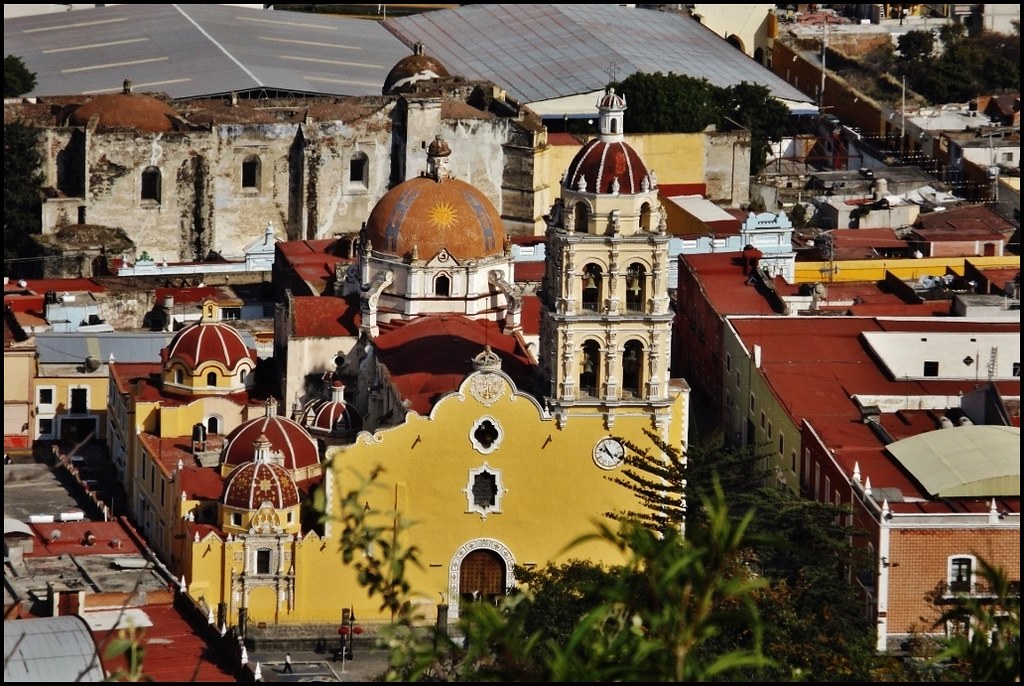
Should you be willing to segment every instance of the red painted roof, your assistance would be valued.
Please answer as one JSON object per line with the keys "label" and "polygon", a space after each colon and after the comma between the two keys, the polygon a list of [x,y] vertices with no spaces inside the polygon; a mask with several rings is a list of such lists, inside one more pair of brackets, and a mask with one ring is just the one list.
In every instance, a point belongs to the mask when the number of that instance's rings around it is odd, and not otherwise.
{"label": "red painted roof", "polygon": [[565,146],[578,147],[584,143],[574,134],[562,132],[549,132],[547,139],[549,145],[556,146]]}
{"label": "red painted roof", "polygon": [[22,287],[19,282],[12,280],[4,284],[5,296],[8,292],[27,291],[42,295],[51,290],[58,293],[68,292],[84,292],[101,293],[106,291],[105,287],[97,281],[91,278],[57,278],[53,279],[33,279],[25,280],[26,285]]}
{"label": "red painted roof", "polygon": [[392,379],[404,398],[410,401],[412,410],[425,416],[442,395],[455,391],[467,375],[473,371],[472,359],[488,345],[502,359],[502,371],[509,375],[522,390],[531,390],[534,368],[520,338],[503,333],[495,322],[471,319],[454,315],[423,316],[383,333],[374,340],[380,359],[388,369]]}
{"label": "red painted roof", "polygon": [[660,198],[669,198],[683,195],[686,196],[698,195],[702,197],[706,197],[707,186],[703,183],[677,183],[671,184],[659,183],[657,190]]}
{"label": "red painted roof", "polygon": [[[142,629],[142,641],[145,651],[142,669],[148,680],[159,683],[214,682],[220,683],[235,682],[234,667],[214,651],[197,630],[170,604],[150,604],[142,608],[153,625]],[[101,653],[109,641],[117,637],[117,632],[93,632]],[[104,660],[104,666],[108,673],[128,667],[123,660]]]}
{"label": "red painted roof", "polygon": [[515,283],[532,282],[540,282],[544,276],[546,266],[545,261],[520,261],[513,264],[514,277]]}
{"label": "red painted roof", "polygon": [[[947,501],[932,501],[886,452],[881,441],[862,420],[861,411],[850,397],[855,394],[898,396],[934,395],[954,397],[975,388],[974,380],[894,380],[878,365],[863,343],[862,333],[884,331],[959,332],[1019,332],[1019,323],[990,324],[949,319],[916,321],[904,319],[889,320],[846,317],[781,317],[752,319],[734,318],[730,321],[747,346],[760,345],[761,370],[773,393],[797,425],[808,422],[832,451],[835,460],[848,475],[858,466],[863,479],[870,477],[873,488],[898,488],[906,496],[919,496],[924,502],[891,504],[902,511],[950,511]],[[1005,398],[1019,395],[1019,382],[996,382]],[[909,435],[914,426],[906,426],[897,433]],[[926,423],[919,417],[914,419],[915,426],[924,428]],[[938,428],[933,419],[932,429]]]}
{"label": "red painted roof", "polygon": [[189,498],[204,500],[220,500],[224,492],[224,479],[217,470],[206,467],[197,466],[193,464],[177,471],[182,490]]}
{"label": "red painted roof", "polygon": [[358,336],[361,319],[360,307],[357,302],[353,303],[342,298],[324,295],[326,296],[296,296],[293,300],[293,314],[294,326],[292,334],[294,338]]}
{"label": "red painted roof", "polygon": [[743,274],[741,253],[709,253],[705,254],[681,255],[679,259],[680,274],[689,269],[697,274],[709,302],[719,315],[737,314],[776,314],[775,310],[755,287],[746,285],[748,275]]}
{"label": "red painted roof", "polygon": [[873,247],[904,248],[908,246],[907,241],[899,239],[894,229],[834,229],[831,233],[834,245],[841,247]]}
{"label": "red painted roof", "polygon": [[[142,554],[141,548],[136,544],[136,540],[120,519],[109,521],[75,521],[37,524],[28,524],[36,536],[32,552],[25,552],[25,557],[38,558],[55,557],[61,555],[118,555],[129,556]],[[93,538],[92,545],[86,545],[86,539],[90,533]],[[54,530],[60,533],[53,534]]]}
{"label": "red painted roof", "polygon": [[522,301],[521,320],[521,324],[524,335],[539,335],[540,329],[543,306],[539,297],[535,295],[525,296]]}
{"label": "red painted roof", "polygon": [[158,362],[120,362],[116,361],[109,365],[109,374],[113,379],[118,391],[122,393],[128,393],[134,380],[147,380],[153,375],[159,375],[162,370],[162,364]]}
{"label": "red painted roof", "polygon": [[960,240],[978,238],[990,238],[997,234],[1001,235],[1014,233],[1016,227],[989,207],[984,205],[966,205],[956,208],[938,212],[921,213],[914,225],[916,231],[929,240]]}

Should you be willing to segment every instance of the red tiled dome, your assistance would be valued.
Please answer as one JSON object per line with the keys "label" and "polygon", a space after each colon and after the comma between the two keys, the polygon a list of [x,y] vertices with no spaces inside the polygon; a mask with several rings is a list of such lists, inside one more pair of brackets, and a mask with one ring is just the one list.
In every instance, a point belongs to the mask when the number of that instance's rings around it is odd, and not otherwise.
{"label": "red tiled dome", "polygon": [[280,415],[272,415],[251,420],[237,427],[227,438],[221,457],[221,463],[227,465],[239,465],[252,462],[256,459],[256,443],[263,436],[270,441],[270,451],[282,453],[284,468],[289,471],[315,466],[321,461],[316,443],[306,430],[296,422]]}
{"label": "red tiled dome", "polygon": [[362,422],[358,414],[343,400],[343,387],[340,381],[335,381],[333,386],[331,399],[319,399],[309,403],[304,413],[305,423],[312,432],[333,434],[344,434],[354,432],[361,428]]}
{"label": "red tiled dome", "polygon": [[404,258],[411,253],[415,245],[421,259],[428,259],[445,248],[456,260],[473,259],[503,254],[505,233],[500,215],[485,195],[469,184],[457,179],[443,178],[439,181],[426,175],[403,182],[387,193],[375,206],[367,220],[366,235],[373,250]]}
{"label": "red tiled dome", "polygon": [[255,350],[248,348],[239,332],[233,326],[213,321],[200,321],[185,327],[179,331],[163,353],[165,363],[176,359],[182,361],[188,368],[193,369],[206,362],[218,362],[230,371],[234,371],[241,360],[247,360],[255,364],[257,358]]}
{"label": "red tiled dome", "polygon": [[408,86],[417,81],[433,78],[448,77],[449,73],[441,63],[434,58],[424,54],[422,44],[418,43],[414,46],[414,52],[398,61],[387,75],[382,90],[383,95],[402,92]]}
{"label": "red tiled dome", "polygon": [[154,97],[140,94],[116,93],[98,95],[72,111],[68,117],[68,124],[75,126],[85,126],[93,116],[99,115],[99,120],[97,125],[99,129],[133,129],[146,132],[162,132],[175,130],[175,120],[181,117],[169,104]]}
{"label": "red tiled dome", "polygon": [[298,505],[300,497],[297,486],[287,471],[278,465],[267,462],[252,462],[236,467],[230,474],[226,482],[223,501],[225,505],[239,509],[256,510],[265,502],[269,502],[276,510]]}
{"label": "red tiled dome", "polygon": [[613,193],[613,180],[617,179],[619,183],[618,192],[622,194],[635,194],[649,189],[642,188],[644,178],[648,176],[648,170],[639,156],[632,147],[623,141],[608,142],[597,137],[584,145],[569,165],[564,181],[565,187],[578,190],[581,178],[586,180],[585,192],[604,194]]}

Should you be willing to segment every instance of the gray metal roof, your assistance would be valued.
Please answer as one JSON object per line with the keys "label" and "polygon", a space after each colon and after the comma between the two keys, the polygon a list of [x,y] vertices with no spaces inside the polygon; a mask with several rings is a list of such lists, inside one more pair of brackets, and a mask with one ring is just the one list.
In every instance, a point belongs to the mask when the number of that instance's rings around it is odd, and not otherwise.
{"label": "gray metal roof", "polygon": [[160,358],[160,351],[169,344],[175,334],[163,332],[146,332],[87,334],[77,333],[59,333],[48,332],[35,335],[40,364],[70,364],[81,363],[89,356],[94,357],[102,363],[108,363],[111,353],[118,362],[158,362]]}
{"label": "gray metal roof", "polygon": [[570,99],[558,105],[569,115],[594,115],[596,98],[571,98],[601,91],[610,80],[622,80],[637,71],[685,74],[725,88],[745,81],[766,86],[778,99],[805,104],[809,98],[687,15],[616,5],[473,5],[427,12],[383,21],[216,5],[114,5],[89,10],[14,18],[4,21],[5,53],[20,56],[38,79],[33,95],[72,95],[120,91],[124,78],[132,79],[136,92],[163,92],[176,99],[240,92],[352,96],[379,95],[387,72],[419,42],[453,74],[492,81],[523,103]]}
{"label": "gray metal roof", "polygon": [[450,72],[472,79],[488,79],[507,90],[515,99],[528,103],[601,90],[611,80],[621,80],[638,71],[646,73],[674,73],[705,79],[717,87],[735,86],[743,82],[765,85],[777,98],[807,103],[807,96],[737,49],[702,24],[686,15],[618,5],[543,5],[477,4],[390,19],[383,23],[408,45],[421,41],[427,54],[439,60]]}
{"label": "gray metal roof", "polygon": [[410,54],[410,50],[375,21],[314,14],[270,11],[221,5],[146,5],[124,4],[67,13],[47,14],[9,19],[4,22],[5,53],[21,57],[30,71],[36,72],[37,86],[29,95],[73,95],[120,91],[125,78],[131,79],[137,92],[163,92],[176,99],[250,91],[305,93],[317,95],[380,95],[385,76],[398,60]]}
{"label": "gray metal roof", "polygon": [[[80,364],[89,356],[94,357],[102,363],[107,363],[112,354],[117,362],[159,362],[161,350],[168,345],[176,334],[165,332],[119,332],[94,334],[82,333],[60,333],[47,332],[34,335],[40,364]],[[255,340],[251,332],[238,330],[248,348],[256,348]]]}
{"label": "gray metal roof", "polygon": [[1020,496],[1020,428],[1011,426],[969,425],[935,430],[898,441],[887,446],[890,452],[922,485],[930,495],[942,497],[961,497]]}
{"label": "gray metal roof", "polygon": [[82,618],[74,615],[4,621],[4,682],[101,682],[105,677],[96,648],[87,624]]}

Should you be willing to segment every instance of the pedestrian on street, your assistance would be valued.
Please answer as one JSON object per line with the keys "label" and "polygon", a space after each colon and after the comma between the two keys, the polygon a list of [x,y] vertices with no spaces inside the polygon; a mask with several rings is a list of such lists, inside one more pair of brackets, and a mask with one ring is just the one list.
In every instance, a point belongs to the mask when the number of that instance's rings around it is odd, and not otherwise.
{"label": "pedestrian on street", "polygon": [[284,673],[293,673],[291,656],[290,652],[285,654]]}

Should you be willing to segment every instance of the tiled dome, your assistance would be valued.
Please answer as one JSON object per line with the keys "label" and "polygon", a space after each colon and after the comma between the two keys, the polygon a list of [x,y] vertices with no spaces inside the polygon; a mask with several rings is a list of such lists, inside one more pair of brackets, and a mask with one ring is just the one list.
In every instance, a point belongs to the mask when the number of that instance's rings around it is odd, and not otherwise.
{"label": "tiled dome", "polygon": [[386,77],[382,90],[382,95],[387,95],[401,92],[417,81],[441,77],[448,77],[449,73],[441,63],[435,59],[424,54],[422,43],[415,43],[413,54],[405,57],[398,61]]}
{"label": "tiled dome", "polygon": [[331,398],[314,400],[308,404],[304,412],[305,424],[311,432],[329,434],[347,434],[359,430],[363,424],[357,412],[345,402],[343,396],[344,388],[340,381],[335,381],[331,389]]}
{"label": "tiled dome", "polygon": [[247,360],[255,365],[257,357],[254,349],[248,348],[239,332],[232,326],[214,321],[204,320],[189,325],[180,330],[164,350],[163,355],[165,364],[175,360],[181,360],[190,370],[210,361],[220,363],[229,371],[235,370],[240,362]]}
{"label": "tiled dome", "polygon": [[[648,176],[648,170],[635,150],[624,141],[610,142],[597,138],[588,142],[576,155],[568,168],[564,182],[569,189],[581,189],[586,192],[602,194],[610,194],[615,192],[614,181],[618,180],[618,194],[636,194],[650,189],[643,186],[644,179]],[[581,179],[585,181],[585,186],[581,188],[580,183]]]}
{"label": "tiled dome", "polygon": [[576,191],[599,194],[635,194],[649,191],[656,187],[656,181],[634,149],[624,140],[623,115],[626,108],[626,99],[609,87],[598,100],[600,135],[583,146],[570,163],[563,181],[564,187]]}
{"label": "tiled dome", "polygon": [[180,115],[167,103],[151,96],[127,93],[114,93],[95,96],[88,102],[74,109],[68,116],[68,124],[75,126],[86,126],[91,118],[98,115],[98,129],[132,129],[145,132],[163,132],[175,130],[175,120],[180,120]]}
{"label": "tiled dome", "polygon": [[298,488],[289,474],[284,468],[269,462],[261,461],[240,465],[231,472],[226,482],[223,501],[226,506],[248,510],[257,510],[265,502],[269,502],[274,509],[283,509],[297,505],[300,498]]}
{"label": "tiled dome", "polygon": [[279,452],[283,466],[288,472],[317,465],[320,461],[318,449],[314,440],[302,426],[293,420],[268,412],[267,416],[248,421],[235,429],[227,438],[221,457],[221,463],[225,465],[240,465],[254,461],[256,457],[256,442],[264,437],[270,441],[270,449],[276,457]]}
{"label": "tiled dome", "polygon": [[386,194],[373,209],[367,221],[366,234],[373,250],[404,258],[412,253],[414,246],[421,259],[429,259],[444,248],[458,260],[473,259],[503,254],[505,233],[500,215],[486,196],[469,184],[457,179],[422,176],[401,183]]}

